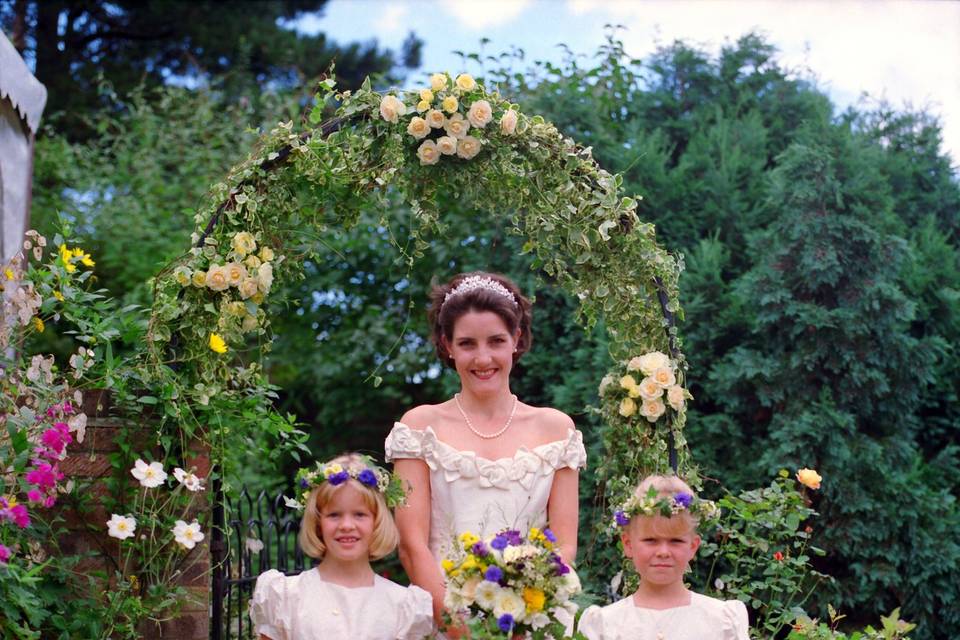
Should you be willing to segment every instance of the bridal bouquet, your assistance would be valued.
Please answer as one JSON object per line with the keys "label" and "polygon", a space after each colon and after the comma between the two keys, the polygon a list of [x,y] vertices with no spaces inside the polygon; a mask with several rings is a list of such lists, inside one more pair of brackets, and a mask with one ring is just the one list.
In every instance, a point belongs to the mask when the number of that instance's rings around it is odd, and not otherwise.
{"label": "bridal bouquet", "polygon": [[565,637],[577,607],[569,598],[581,590],[579,579],[571,567],[565,563],[555,550],[556,538],[549,529],[532,528],[525,536],[516,530],[505,530],[483,540],[471,532],[461,534],[458,548],[442,562],[447,579],[445,605],[449,610],[465,614],[472,639],[524,637],[537,640]]}

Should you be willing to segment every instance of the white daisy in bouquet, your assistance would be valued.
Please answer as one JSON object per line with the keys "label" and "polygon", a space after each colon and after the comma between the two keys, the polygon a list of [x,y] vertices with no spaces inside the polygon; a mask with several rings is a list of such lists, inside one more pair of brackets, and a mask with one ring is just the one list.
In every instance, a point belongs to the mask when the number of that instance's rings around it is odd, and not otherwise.
{"label": "white daisy in bouquet", "polygon": [[483,540],[471,532],[461,533],[459,547],[442,561],[447,580],[445,602],[447,608],[464,616],[472,638],[510,638],[518,636],[540,640],[546,638],[563,638],[567,633],[567,623],[572,621],[576,606],[570,598],[582,590],[576,574],[557,552],[555,535],[548,529],[531,528],[525,535],[517,530],[505,530]]}

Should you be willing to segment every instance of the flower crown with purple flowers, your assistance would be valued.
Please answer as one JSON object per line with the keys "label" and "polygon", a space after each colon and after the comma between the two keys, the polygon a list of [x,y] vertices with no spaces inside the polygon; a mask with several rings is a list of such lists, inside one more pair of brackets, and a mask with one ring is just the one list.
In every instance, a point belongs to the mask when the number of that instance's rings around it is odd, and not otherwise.
{"label": "flower crown with purple flowers", "polygon": [[634,516],[661,516],[669,518],[684,511],[704,520],[713,520],[720,516],[720,510],[713,501],[701,499],[687,492],[681,491],[670,495],[662,496],[656,487],[650,487],[645,496],[632,496],[614,512],[614,524],[619,527],[626,527]]}
{"label": "flower crown with purple flowers", "polygon": [[377,465],[368,456],[360,455],[360,462],[350,463],[343,465],[337,462],[317,463],[314,468],[302,468],[296,473],[295,484],[299,500],[284,499],[287,506],[303,510],[311,491],[325,482],[338,486],[352,479],[369,488],[382,494],[387,506],[391,508],[403,505],[405,501],[405,492],[400,478]]}

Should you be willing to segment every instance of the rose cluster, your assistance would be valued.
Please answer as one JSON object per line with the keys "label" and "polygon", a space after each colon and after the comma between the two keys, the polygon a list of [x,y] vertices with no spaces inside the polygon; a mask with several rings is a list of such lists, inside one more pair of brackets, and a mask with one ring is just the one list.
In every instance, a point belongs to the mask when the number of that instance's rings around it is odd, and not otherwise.
{"label": "rose cluster", "polygon": [[[406,133],[418,142],[417,153],[421,165],[432,165],[438,163],[442,156],[458,157],[464,160],[472,159],[479,153],[484,143],[484,138],[481,133],[494,119],[494,107],[484,96],[483,90],[470,74],[461,74],[454,78],[445,73],[436,73],[430,77],[430,86],[409,95],[417,105],[406,125]],[[407,106],[398,96],[386,95],[380,101],[380,116],[388,122],[396,124],[409,113]],[[518,113],[509,107],[500,112],[499,129],[502,135],[509,136],[515,133],[518,121]]]}
{"label": "rose cluster", "polygon": [[627,363],[625,373],[617,380],[612,374],[605,377],[600,386],[600,395],[617,403],[617,412],[621,417],[630,418],[637,413],[651,423],[655,423],[671,409],[678,414],[685,411],[686,400],[693,398],[688,391],[677,382],[678,369],[677,363],[660,351],[654,351],[633,358]]}

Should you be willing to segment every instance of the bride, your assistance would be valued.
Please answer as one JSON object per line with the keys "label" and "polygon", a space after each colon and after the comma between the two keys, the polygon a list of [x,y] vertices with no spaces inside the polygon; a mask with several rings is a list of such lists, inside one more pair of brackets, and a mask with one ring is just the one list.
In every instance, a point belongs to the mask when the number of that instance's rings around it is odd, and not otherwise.
{"label": "bride", "polygon": [[501,530],[548,526],[557,535],[559,552],[569,564],[575,561],[577,546],[578,504],[578,470],[587,463],[581,435],[569,416],[555,409],[528,406],[511,393],[509,375],[514,364],[532,346],[530,304],[512,281],[500,275],[481,272],[457,275],[447,284],[433,288],[429,313],[431,338],[442,362],[456,370],[462,389],[444,403],[413,407],[396,423],[385,441],[385,454],[408,487],[407,504],[395,512],[400,535],[400,559],[412,582],[428,591],[433,597],[435,618],[440,622],[444,599],[444,578],[440,563],[461,532],[470,531],[484,538]]}

